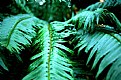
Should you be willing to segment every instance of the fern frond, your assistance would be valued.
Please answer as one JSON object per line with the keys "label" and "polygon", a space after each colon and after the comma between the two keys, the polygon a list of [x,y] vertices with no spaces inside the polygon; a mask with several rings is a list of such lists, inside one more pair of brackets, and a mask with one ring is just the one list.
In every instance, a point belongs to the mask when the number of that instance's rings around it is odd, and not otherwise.
{"label": "fern frond", "polygon": [[34,26],[38,24],[37,23],[41,22],[40,20],[35,17],[25,14],[21,14],[16,16],[10,17],[9,17],[3,20],[2,25],[0,28],[0,45],[5,47],[12,53],[20,53],[20,51],[26,47],[29,47],[30,46],[32,41],[31,40],[32,38],[36,36],[36,34]]}
{"label": "fern frond", "polygon": [[112,24],[117,27],[109,28],[107,29],[111,29],[108,31],[113,30],[115,30],[113,29],[121,31],[121,24],[119,20],[118,20],[114,14],[105,9],[100,8],[94,11],[83,11],[78,14],[74,17],[71,17],[73,18],[68,21],[70,22],[76,26],[78,30],[79,29],[82,29],[87,32],[94,32],[94,31],[99,29],[102,28],[107,28],[107,26],[100,26],[101,24],[106,25],[110,25],[111,26]]}
{"label": "fern frond", "polygon": [[98,2],[87,7],[85,10],[92,11],[96,10],[97,8],[101,8],[106,9],[111,12],[115,14],[120,21],[121,21],[121,15],[120,17],[121,12],[120,7],[121,9],[121,0],[106,0],[103,2]]}
{"label": "fern frond", "polygon": [[103,32],[96,32],[92,34],[89,33],[81,34],[83,30],[79,30],[78,32],[79,36],[76,36],[74,40],[74,41],[77,40],[78,42],[76,46],[75,47],[75,48],[79,48],[78,51],[79,53],[82,49],[86,49],[85,50],[86,53],[90,52],[89,55],[87,62],[88,65],[89,62],[95,54],[94,64],[93,62],[92,68],[93,70],[96,66],[97,64],[101,59],[101,63],[100,63],[98,71],[96,77],[98,77],[101,72],[109,65],[112,63],[121,56],[120,52],[121,50],[121,35],[119,34],[111,33],[107,34]]}
{"label": "fern frond", "polygon": [[[121,50],[121,35],[117,33],[117,31],[121,31],[121,24],[119,20],[118,20],[114,14],[105,9],[99,8],[93,11],[85,11],[85,10],[81,12],[71,19],[70,18],[69,22],[75,25],[77,30],[77,32],[76,36],[73,40],[73,43],[76,44],[75,48],[78,48],[78,54],[80,54],[80,51],[83,49],[85,49],[85,52],[88,53],[89,53],[89,58],[88,56],[87,64],[89,63],[93,56],[94,57],[95,57],[92,67],[93,70],[94,68],[98,65],[96,64],[100,62],[98,71],[96,77],[97,78],[102,72],[105,68],[111,64],[121,56],[120,52]],[[117,73],[116,77],[118,75]],[[116,27],[111,27],[114,26]],[[98,31],[100,32],[97,32]]]}
{"label": "fern frond", "polygon": [[70,64],[70,60],[68,59],[66,54],[65,52],[73,53],[74,52],[67,47],[62,44],[62,43],[67,42],[63,39],[68,36],[73,33],[67,31],[65,32],[63,31],[68,30],[68,24],[66,25],[65,23],[61,22],[54,22],[50,24],[47,24],[49,23],[44,24],[42,28],[39,29],[37,36],[34,43],[33,42],[33,46],[36,46],[36,48],[34,48],[34,53],[38,52],[37,53],[37,54],[30,59],[32,60],[36,60],[30,65],[29,69],[30,73],[22,79],[25,80],[33,80],[31,79],[38,80],[59,80],[57,79],[64,80],[73,80],[73,72],[71,68],[72,65]]}
{"label": "fern frond", "polygon": [[106,80],[120,80],[121,78],[121,55],[113,64],[110,69],[106,77]]}
{"label": "fern frond", "polygon": [[106,0],[103,2],[98,2],[87,7],[86,10],[94,11],[95,10],[98,8],[102,8],[107,9],[115,7],[119,6],[118,7],[121,5],[121,1],[119,0]]}

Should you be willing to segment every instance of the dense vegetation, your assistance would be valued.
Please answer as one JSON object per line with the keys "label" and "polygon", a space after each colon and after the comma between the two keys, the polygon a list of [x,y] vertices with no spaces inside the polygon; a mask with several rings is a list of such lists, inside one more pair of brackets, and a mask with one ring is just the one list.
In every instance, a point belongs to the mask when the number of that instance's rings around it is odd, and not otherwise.
{"label": "dense vegetation", "polygon": [[90,80],[95,80],[93,79],[102,80],[120,80],[121,78],[121,38],[121,15],[120,17],[121,11],[121,0],[106,0],[103,2],[97,2],[93,0],[89,2],[86,0],[82,0],[82,2],[77,2],[81,0],[74,1],[76,0],[17,0],[10,0],[7,2],[3,0],[0,3],[0,80],[83,80],[81,79]]}

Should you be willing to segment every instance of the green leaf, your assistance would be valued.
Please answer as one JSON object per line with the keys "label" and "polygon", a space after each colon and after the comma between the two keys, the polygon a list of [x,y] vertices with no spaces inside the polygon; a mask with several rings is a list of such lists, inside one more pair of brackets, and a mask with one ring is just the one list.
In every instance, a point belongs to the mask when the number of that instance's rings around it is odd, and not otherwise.
{"label": "green leaf", "polygon": [[120,73],[121,75],[121,57],[119,57],[112,65],[108,72],[107,77],[106,75],[106,80],[110,80],[108,79],[113,80],[118,80],[119,79],[120,80],[121,79],[120,75],[121,77]]}
{"label": "green leaf", "polygon": [[3,20],[2,25],[0,28],[0,42],[1,46],[3,46],[7,48],[11,53],[20,53],[20,51],[26,47],[29,47],[31,45],[32,39],[32,38],[36,36],[35,28],[34,28],[37,24],[41,22],[41,20],[40,22],[38,18],[37,20],[37,18],[30,15],[24,14],[20,14],[16,16],[9,17]]}
{"label": "green leaf", "polygon": [[[104,30],[112,31],[112,30],[116,31],[114,30],[118,31],[121,31],[121,24],[119,20],[118,20],[114,14],[105,9],[99,8],[93,11],[88,11],[84,10],[80,12],[75,16],[70,19],[69,22],[75,25],[77,30],[82,29],[84,30],[84,33],[87,32],[93,33],[94,31],[103,29]],[[116,26],[114,28],[110,28],[106,29],[108,28],[104,26],[109,25],[110,25],[113,24]],[[103,25],[103,26],[100,25],[104,24]]]}
{"label": "green leaf", "polygon": [[[105,50],[105,52],[104,51],[102,55],[108,51],[108,54],[102,59],[101,63],[100,63],[99,70],[98,70],[97,76],[99,76],[99,74],[109,65],[114,62],[117,59],[121,56],[120,51],[121,51],[121,46],[120,45],[121,45],[121,36],[119,34],[111,34],[112,40],[106,40],[109,41],[110,43],[109,45],[111,46],[107,48],[105,48],[105,46],[107,46],[107,45],[104,45],[104,50]],[[109,39],[109,38],[108,39]],[[112,44],[112,45],[111,44]],[[112,46],[112,47],[111,47]],[[111,48],[111,49],[110,49]],[[103,51],[103,50],[102,50]],[[102,53],[102,52],[101,53]]]}
{"label": "green leaf", "polygon": [[[119,32],[121,31],[121,24],[120,22],[114,14],[105,9],[99,8],[92,11],[88,11],[84,10],[80,12],[75,16],[71,18],[68,22],[73,24],[75,25],[77,30],[77,34],[76,34],[74,39],[72,40],[74,45],[76,45],[74,49],[78,48],[78,53],[79,55],[84,48],[85,52],[89,54],[88,60],[87,61],[87,65],[90,62],[93,57],[95,57],[94,60],[92,67],[93,70],[97,65],[97,63],[99,63],[99,68],[97,73],[96,78],[100,75],[105,68],[111,64],[116,60],[118,59],[121,54],[120,55],[121,47],[121,36]],[[114,24],[113,25],[113,26],[110,25]],[[100,62],[101,60],[101,63],[98,62]],[[102,4],[101,6],[103,6]],[[93,5],[92,7],[94,7]],[[91,7],[90,8],[91,10]]]}
{"label": "green leaf", "polygon": [[[91,11],[93,11],[97,9],[97,8],[110,9],[114,9],[114,7],[116,8],[120,6],[121,2],[120,0],[107,0],[103,2],[98,2],[87,7],[86,10]],[[114,10],[114,11],[115,11],[116,10]]]}
{"label": "green leaf", "polygon": [[81,36],[78,36],[79,39],[75,39],[73,40],[77,40],[78,43],[77,44],[75,47],[76,48],[78,48],[78,53],[80,53],[82,49],[85,49],[85,52],[89,54],[88,60],[87,61],[87,65],[90,62],[93,57],[95,57],[94,62],[92,66],[92,69],[94,69],[100,61],[101,59],[101,63],[100,63],[98,71],[96,76],[97,78],[107,66],[111,64],[121,56],[120,52],[121,50],[121,36],[120,34],[112,33],[107,34],[109,33],[100,32],[96,32],[92,34],[88,33],[86,33],[82,35],[81,35],[80,31],[78,34],[80,33]]}
{"label": "green leaf", "polygon": [[[66,80],[74,80],[73,75],[73,70],[70,68],[72,67],[71,62],[67,57],[65,50],[66,51],[69,53],[73,53],[73,51],[67,47],[62,44],[63,43],[66,41],[63,39],[68,36],[63,37],[63,32],[64,34],[69,36],[69,35],[73,33],[64,32],[70,27],[64,27],[67,25],[63,25],[66,23],[55,22],[57,23],[53,22],[55,23],[48,24],[44,24],[42,28],[40,28],[37,34],[37,36],[35,40],[32,45],[35,46],[37,46],[36,49],[33,50],[36,52],[33,52],[37,54],[30,59],[32,60],[36,60],[31,64],[30,65],[29,69],[30,73],[23,78],[23,80],[32,80],[30,79],[39,80],[59,80],[57,79]],[[39,52],[37,51],[38,49],[40,50]],[[57,27],[59,28],[56,28]]]}

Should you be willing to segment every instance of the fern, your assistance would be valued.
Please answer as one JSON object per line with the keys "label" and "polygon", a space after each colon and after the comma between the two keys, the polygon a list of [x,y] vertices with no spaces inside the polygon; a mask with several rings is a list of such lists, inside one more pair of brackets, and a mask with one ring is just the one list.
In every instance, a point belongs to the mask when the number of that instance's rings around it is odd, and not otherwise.
{"label": "fern", "polygon": [[[121,1],[119,0],[107,0],[104,2],[99,2],[88,7],[84,10],[78,13],[78,14],[67,21],[63,22],[51,22],[51,21],[56,20],[66,20],[66,17],[70,19],[70,13],[71,11],[69,7],[70,1],[71,0],[55,0],[57,1],[52,0],[52,1],[48,0],[46,1],[42,4],[39,3],[42,1],[28,0],[13,0],[12,4],[16,3],[18,7],[14,8],[20,10],[17,12],[24,13],[22,12],[28,13],[33,15],[23,14],[20,14],[16,16],[12,16],[7,18],[2,21],[4,22],[0,22],[0,66],[4,69],[8,71],[9,70],[7,62],[7,58],[4,54],[4,51],[7,49],[10,53],[14,54],[13,53],[17,56],[20,61],[22,59],[21,58],[19,54],[22,53],[23,49],[29,48],[32,47],[32,55],[33,55],[30,60],[32,60],[32,62],[29,67],[28,72],[28,74],[22,79],[25,80],[74,80],[73,71],[73,66],[72,62],[67,55],[68,53],[73,54],[73,50],[69,49],[69,46],[65,46],[68,41],[72,47],[74,45],[74,49],[78,49],[78,54],[81,54],[82,49],[83,50],[89,55],[87,61],[87,66],[93,59],[92,69],[98,68],[97,75],[96,73],[96,78],[98,78],[103,72],[107,67],[110,67],[108,71],[106,76],[106,80],[113,80],[120,79],[121,70],[121,53],[120,55],[121,47],[121,33],[120,35],[121,28],[121,24],[120,22],[114,14],[115,14],[114,6],[116,9],[118,5],[120,8]],[[37,16],[42,18],[41,19],[47,20],[48,22],[46,22],[37,18],[31,15]],[[0,74],[5,74],[1,72],[2,68],[1,70],[0,68]],[[74,37],[73,39],[72,35],[76,35]],[[119,11],[115,11],[117,12],[120,13],[120,9]],[[9,8],[13,10],[11,12],[15,10],[11,8]],[[63,9],[65,10],[67,11],[63,12]],[[110,9],[114,10],[110,12]],[[69,41],[71,37],[72,41]],[[63,4],[63,7],[60,5]],[[75,34],[75,30],[76,30],[76,34]],[[8,6],[9,7],[12,5]],[[1,18],[2,19],[5,17]],[[6,48],[4,49],[1,48]],[[84,72],[79,72],[82,73]]]}
{"label": "fern", "polygon": [[28,6],[26,6],[27,2],[26,0],[15,0],[15,1],[17,5],[21,10],[26,12],[27,13],[32,14],[32,13]]}
{"label": "fern", "polygon": [[93,11],[97,9],[97,8],[101,8],[106,9],[111,12],[115,14],[117,18],[121,21],[121,18],[119,14],[121,14],[120,8],[121,8],[120,4],[121,6],[121,0],[104,0],[104,2],[98,2],[87,7],[85,10],[89,11]]}
{"label": "fern", "polygon": [[[82,35],[76,37],[78,37],[77,39],[79,38],[78,44],[74,47],[76,48],[80,48],[78,49],[79,51],[77,52],[79,52],[84,48],[85,48],[85,52],[89,52],[91,49],[91,51],[88,58],[87,63],[88,64],[89,62],[95,54],[96,54],[93,65],[92,64],[92,69],[94,69],[99,61],[102,59],[102,60],[99,67],[97,75],[97,78],[101,72],[110,64],[114,62],[121,54],[120,53],[121,48],[120,44],[121,46],[121,40],[120,42],[121,36],[119,34],[115,34],[111,33],[112,34],[106,34],[102,32],[96,32],[93,34],[89,34],[89,33]],[[80,31],[79,32],[80,34]]]}
{"label": "fern", "polygon": [[120,63],[121,59],[121,55],[113,64],[110,69],[107,75],[106,80],[120,80],[121,79],[120,75],[121,77],[121,70],[120,72],[121,68],[121,61]]}
{"label": "fern", "polygon": [[[33,15],[38,17],[49,22],[56,21],[63,21],[68,19],[69,18],[70,18],[71,13],[70,10],[71,12],[70,6],[71,8],[70,3],[71,5],[70,0],[51,0],[53,1],[49,0],[15,0],[16,3],[18,8],[20,9],[19,11],[21,10],[22,13],[26,13],[33,14]],[[68,13],[68,16],[67,15]]]}
{"label": "fern", "polygon": [[95,10],[98,8],[110,9],[108,8],[112,9],[111,8],[119,6],[120,8],[121,2],[120,0],[106,0],[103,2],[98,2],[87,7],[86,10],[94,11]]}
{"label": "fern", "polygon": [[31,40],[35,35],[36,37],[36,32],[33,30],[35,30],[33,26],[35,26],[38,19],[32,16],[28,15],[24,14],[26,15],[20,14],[22,15],[18,15],[13,17],[9,17],[3,20],[5,21],[2,22],[2,26],[0,28],[0,42],[1,46],[3,46],[7,48],[10,52],[15,53],[13,52],[18,53],[20,53],[21,50],[24,49],[25,46],[28,47],[30,46],[32,41]]}
{"label": "fern", "polygon": [[[63,43],[67,42],[63,39],[73,33],[71,32],[69,32],[68,27],[69,25],[64,23],[58,22],[54,22],[50,24],[47,23],[42,26],[41,27],[38,32],[37,37],[36,37],[34,42],[33,43],[34,48],[33,51],[34,53],[38,53],[36,55],[31,58],[31,60],[36,60],[30,65],[29,69],[30,73],[22,79],[25,80],[32,80],[30,79],[39,80],[59,80],[57,79],[64,80],[73,80],[73,72],[71,68],[71,66],[72,66],[70,61],[67,57],[65,53],[65,51],[66,51],[72,54],[74,52],[62,44]],[[67,30],[66,31],[66,32],[63,31]]]}
{"label": "fern", "polygon": [[[100,8],[94,11],[85,11],[85,10],[81,12],[72,18],[73,19],[71,19],[67,21],[70,22],[75,25],[77,25],[76,28],[78,29],[83,28],[84,31],[90,32],[94,32],[94,30],[102,28],[100,29],[104,28],[107,29],[111,31],[115,29],[116,30],[121,31],[121,24],[119,20],[118,20],[114,14],[105,9]],[[115,25],[116,27],[111,27],[111,23],[113,26]],[[109,25],[110,26],[105,26],[105,25]]]}
{"label": "fern", "polygon": [[[76,36],[73,40],[73,43],[77,43],[75,47],[76,48],[78,48],[78,54],[80,54],[81,50],[84,49],[86,53],[89,53],[89,58],[88,56],[87,65],[91,59],[96,55],[92,66],[92,69],[94,69],[101,59],[101,62],[96,76],[97,77],[101,74],[104,69],[115,61],[119,58],[120,58],[121,54],[120,55],[121,47],[121,35],[116,33],[115,33],[110,32],[108,31],[115,30],[113,32],[117,32],[115,29],[116,27],[111,27],[106,21],[106,19],[110,18],[110,22],[114,21],[112,22],[116,25],[117,25],[117,31],[118,29],[120,32],[121,26],[120,22],[115,16],[115,15],[109,12],[102,9],[98,9],[94,11],[83,11],[81,12],[76,16],[69,21],[77,26],[77,32]],[[96,26],[101,23],[106,24],[105,26]],[[88,31],[85,33],[83,32]],[[116,19],[117,22],[115,22]],[[117,73],[116,77],[118,75]],[[106,30],[105,32],[103,31]],[[94,33],[89,33],[92,32]],[[121,72],[120,70],[119,73]],[[111,72],[110,74],[112,74]],[[86,14],[87,13],[89,14]],[[119,63],[120,65],[120,62]]]}
{"label": "fern", "polygon": [[[7,19],[4,19],[0,27],[0,43],[1,47],[4,47],[10,51],[10,52],[15,54],[19,60],[21,60],[20,56],[17,54],[20,54],[20,50],[21,51],[27,47],[29,47],[30,46],[32,42],[32,37],[33,39],[36,35],[35,28],[33,27],[37,25],[36,24],[41,22],[41,20],[40,20],[35,17],[25,14],[21,14],[16,16],[5,18]],[[1,57],[1,64],[0,64],[3,68],[7,70],[7,69],[3,63],[2,58],[4,57]]]}

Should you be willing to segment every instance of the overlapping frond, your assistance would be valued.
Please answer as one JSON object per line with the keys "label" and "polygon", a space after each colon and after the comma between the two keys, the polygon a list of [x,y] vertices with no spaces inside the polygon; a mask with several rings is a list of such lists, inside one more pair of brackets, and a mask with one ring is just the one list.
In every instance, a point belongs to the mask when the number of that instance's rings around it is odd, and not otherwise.
{"label": "overlapping frond", "polygon": [[[76,15],[78,16],[73,17],[69,22],[73,23],[77,28],[77,32],[76,36],[73,40],[74,44],[75,42],[76,44],[75,48],[78,48],[78,52],[79,54],[82,49],[85,49],[85,52],[90,54],[89,55],[87,62],[87,65],[92,58],[93,57],[95,57],[92,67],[93,70],[100,61],[102,62],[99,64],[99,68],[96,77],[97,77],[101,74],[104,69],[118,59],[121,54],[120,55],[121,47],[121,35],[117,33],[118,30],[121,31],[121,24],[119,20],[117,19],[113,13],[111,13],[104,9],[98,9],[94,11],[83,11],[78,14]],[[117,27],[114,27],[110,26],[112,22]],[[120,69],[119,74],[121,71]],[[116,76],[119,75],[118,73]],[[86,32],[86,33],[83,32],[87,31]],[[89,33],[92,32],[94,33]],[[119,64],[121,63],[120,61]],[[101,25],[102,24],[104,25]],[[113,32],[110,32],[111,31]],[[115,75],[114,76],[115,78]]]}
{"label": "overlapping frond", "polygon": [[23,49],[26,47],[29,47],[30,46],[32,41],[31,40],[32,38],[36,36],[35,28],[34,27],[37,23],[41,22],[40,20],[35,17],[25,14],[20,14],[22,15],[12,16],[14,17],[9,17],[3,20],[2,25],[1,27],[0,25],[0,45],[7,48],[11,53],[18,53]]}
{"label": "overlapping frond", "polygon": [[121,70],[120,72],[121,68],[121,55],[113,64],[110,69],[107,75],[106,80],[121,80]]}
{"label": "overlapping frond", "polygon": [[[94,11],[83,11],[81,12],[71,19],[70,18],[70,22],[74,24],[75,26],[76,24],[77,29],[80,29],[81,28],[85,31],[89,32],[93,32],[97,29],[100,29],[100,27],[105,28],[107,28],[109,30],[115,30],[113,29],[121,31],[121,26],[120,22],[113,13],[112,13],[105,9],[100,8]],[[115,27],[104,26],[102,25],[110,25],[111,26],[112,23],[113,25],[114,26],[115,24]]]}
{"label": "overlapping frond", "polygon": [[[109,33],[111,34],[106,34],[102,32],[95,32],[94,34],[90,34],[88,33],[83,35],[81,34],[74,39],[77,40],[78,40],[78,44],[74,47],[76,48],[80,48],[78,49],[79,51],[77,52],[79,52],[83,49],[85,49],[85,53],[86,52],[88,53],[91,49],[91,51],[88,58],[87,63],[87,65],[92,58],[92,56],[93,58],[95,54],[96,55],[92,66],[92,69],[94,69],[99,61],[102,59],[102,60],[99,67],[97,75],[97,78],[101,72],[109,65],[115,61],[117,59],[118,59],[121,54],[120,55],[121,47],[121,35],[119,34]],[[78,32],[81,33],[81,31]]]}
{"label": "overlapping frond", "polygon": [[119,0],[106,0],[103,2],[98,2],[87,7],[86,10],[94,11],[95,10],[98,8],[102,8],[107,9],[115,7],[119,6],[118,7],[120,6],[121,8],[121,1]]}
{"label": "overlapping frond", "polygon": [[69,25],[64,22],[65,23],[61,22],[54,22],[50,24],[47,23],[42,26],[39,30],[36,39],[35,37],[35,42],[33,42],[34,49],[33,50],[34,53],[38,53],[36,55],[31,58],[31,60],[36,60],[30,65],[29,69],[30,73],[22,79],[25,80],[59,80],[57,79],[64,80],[73,80],[73,72],[71,68],[72,66],[69,59],[67,58],[66,53],[66,52],[71,53],[73,53],[74,52],[67,47],[62,44],[62,43],[67,42],[63,39],[73,33],[68,30]]}

